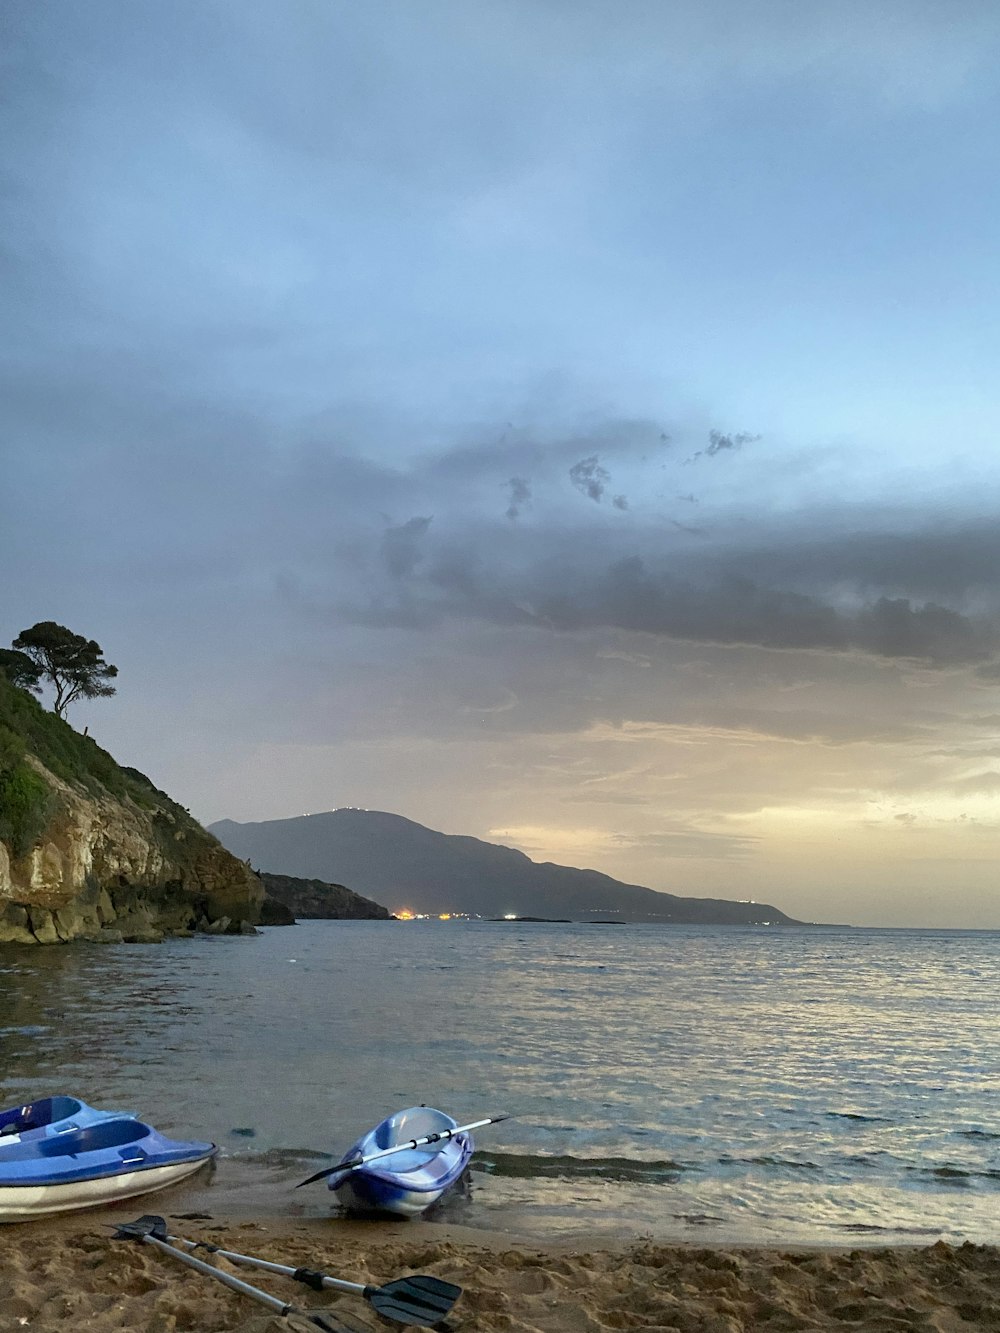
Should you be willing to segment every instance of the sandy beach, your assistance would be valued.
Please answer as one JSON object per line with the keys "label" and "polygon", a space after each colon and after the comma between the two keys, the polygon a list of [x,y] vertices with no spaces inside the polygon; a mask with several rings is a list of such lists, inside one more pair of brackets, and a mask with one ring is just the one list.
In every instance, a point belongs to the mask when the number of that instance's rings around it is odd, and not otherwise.
{"label": "sandy beach", "polygon": [[[935,1244],[925,1248],[856,1249],[705,1247],[668,1245],[646,1241],[544,1244],[505,1234],[430,1223],[371,1223],[182,1213],[151,1196],[126,1208],[98,1210],[0,1228],[0,1329],[55,1333],[174,1333],[178,1331],[261,1333],[304,1326],[268,1310],[144,1243],[113,1238],[112,1226],[161,1209],[171,1234],[293,1265],[320,1268],[336,1276],[377,1285],[410,1273],[430,1273],[459,1284],[464,1291],[446,1321],[453,1333],[579,1333],[631,1329],[726,1333],[765,1330],[857,1329],[872,1333],[921,1328],[951,1333],[1000,1328],[1000,1249],[989,1246]],[[325,1291],[317,1294],[297,1282],[215,1260],[218,1266],[303,1309],[326,1311],[349,1329],[371,1332],[388,1327],[362,1298]]]}

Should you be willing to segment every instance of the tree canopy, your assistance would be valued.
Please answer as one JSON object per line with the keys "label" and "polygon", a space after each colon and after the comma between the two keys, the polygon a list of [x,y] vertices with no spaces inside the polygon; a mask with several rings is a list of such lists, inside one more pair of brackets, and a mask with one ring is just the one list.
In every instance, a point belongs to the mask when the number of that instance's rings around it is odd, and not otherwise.
{"label": "tree canopy", "polygon": [[[79,698],[109,697],[117,692],[109,682],[118,675],[118,669],[104,660],[103,651],[96,641],[87,639],[52,621],[44,621],[21,632],[12,644],[13,652],[3,651],[0,667],[12,682],[38,693],[43,680],[51,684],[56,692],[52,710],[61,718],[70,703]],[[31,669],[16,659],[25,658]],[[12,672],[21,674],[17,680]]]}
{"label": "tree canopy", "polygon": [[41,694],[41,670],[26,653],[11,649],[0,649],[0,674],[4,675],[14,686],[37,694]]}

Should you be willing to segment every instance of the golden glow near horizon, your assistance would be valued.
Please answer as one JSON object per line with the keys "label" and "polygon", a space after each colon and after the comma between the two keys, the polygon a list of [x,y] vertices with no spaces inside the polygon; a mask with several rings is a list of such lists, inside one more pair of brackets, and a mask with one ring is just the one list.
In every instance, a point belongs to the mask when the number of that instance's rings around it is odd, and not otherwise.
{"label": "golden glow near horizon", "polygon": [[[837,920],[859,925],[943,925],[996,929],[1000,921],[994,869],[1000,857],[1000,760],[992,759],[989,715],[957,716],[948,677],[877,668],[867,696],[862,664],[845,664],[845,680],[790,689],[782,683],[810,680],[815,659],[753,653],[754,676],[724,717],[746,715],[746,727],[628,722],[621,728],[601,724],[580,732],[497,735],[492,741],[488,802],[472,797],[461,749],[427,740],[338,751],[337,764],[349,764],[371,785],[391,758],[393,773],[425,781],[428,769],[437,775],[432,801],[424,788],[404,807],[404,791],[392,794],[405,816],[448,834],[464,834],[517,849],[536,862],[591,869],[623,882],[683,896],[756,899],[804,920]],[[869,707],[883,726],[887,702],[898,697],[926,723],[872,740],[864,725]],[[294,786],[317,757],[315,749],[268,755],[268,770]],[[718,651],[707,658],[703,671],[731,683],[730,671],[748,656]],[[438,785],[448,793],[449,820],[441,829]],[[675,655],[665,647],[661,664],[665,692]],[[424,915],[420,904],[405,919]],[[480,826],[485,803],[491,816]]]}
{"label": "golden glow near horizon", "polygon": [[489,840],[505,845],[513,845],[536,859],[568,860],[576,864],[583,858],[613,851],[616,845],[615,832],[587,827],[567,827],[556,825],[526,825],[521,825],[489,828],[486,835]]}

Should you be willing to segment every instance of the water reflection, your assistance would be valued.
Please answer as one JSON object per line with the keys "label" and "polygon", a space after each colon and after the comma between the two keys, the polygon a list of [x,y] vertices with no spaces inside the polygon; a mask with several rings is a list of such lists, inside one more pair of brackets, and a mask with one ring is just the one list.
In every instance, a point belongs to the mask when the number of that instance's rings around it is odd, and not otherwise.
{"label": "water reflection", "polygon": [[[988,933],[769,931],[539,926],[520,934],[495,926],[428,923],[389,929],[379,923],[312,923],[248,938],[42,949],[0,947],[0,1099],[4,1104],[58,1091],[141,1112],[168,1133],[216,1139],[225,1151],[214,1189],[238,1182],[244,1202],[264,1176],[283,1192],[305,1155],[340,1151],[385,1112],[424,1101],[469,1118],[511,1109],[518,1118],[485,1131],[465,1207],[481,1222],[504,1224],[522,1210],[570,1229],[597,1218],[660,1233],[736,1229],[789,1239],[839,1236],[848,1227],[909,1236],[928,1226],[950,1236],[992,1237],[1000,1164],[1000,1051],[995,1002],[1000,937]],[[330,1208],[322,1190],[306,1208]]]}

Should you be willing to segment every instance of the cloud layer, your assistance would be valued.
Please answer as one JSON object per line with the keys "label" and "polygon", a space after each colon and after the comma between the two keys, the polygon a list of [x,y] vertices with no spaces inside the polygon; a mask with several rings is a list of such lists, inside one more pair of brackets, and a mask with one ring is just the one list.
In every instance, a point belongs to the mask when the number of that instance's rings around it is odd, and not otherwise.
{"label": "cloud layer", "polygon": [[10,3],[2,48],[0,255],[9,327],[0,358],[0,546],[8,636],[50,617],[99,640],[122,674],[116,701],[80,708],[78,721],[205,818],[265,818],[347,803],[386,807],[454,833],[502,830],[527,850],[677,892],[769,897],[797,916],[1000,925],[989,869],[998,856],[996,690],[1000,677],[995,376],[997,7],[904,0],[832,7],[768,4],[494,0],[421,6],[341,0]]}

